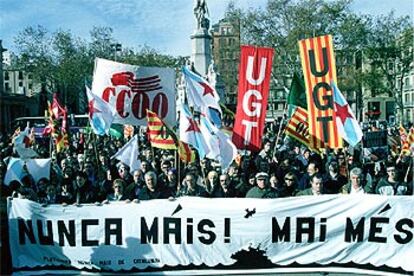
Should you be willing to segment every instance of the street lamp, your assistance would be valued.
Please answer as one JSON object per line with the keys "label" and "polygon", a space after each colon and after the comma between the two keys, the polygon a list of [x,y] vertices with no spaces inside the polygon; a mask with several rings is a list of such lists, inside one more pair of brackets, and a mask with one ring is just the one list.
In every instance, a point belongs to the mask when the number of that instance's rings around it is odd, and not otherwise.
{"label": "street lamp", "polygon": [[117,53],[122,51],[122,44],[118,43],[112,43],[114,44],[110,44],[112,50],[114,50],[114,60],[117,61]]}

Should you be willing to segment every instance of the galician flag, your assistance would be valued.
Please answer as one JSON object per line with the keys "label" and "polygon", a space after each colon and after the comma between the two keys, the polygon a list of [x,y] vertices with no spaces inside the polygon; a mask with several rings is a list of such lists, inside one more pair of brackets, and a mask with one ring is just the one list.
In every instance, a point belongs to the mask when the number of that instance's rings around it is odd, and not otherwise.
{"label": "galician flag", "polygon": [[348,103],[335,83],[331,81],[331,87],[333,88],[334,106],[336,117],[336,122],[338,131],[340,135],[345,140],[352,146],[355,146],[362,138],[362,131]]}
{"label": "galician flag", "polygon": [[107,103],[98,96],[93,93],[87,86],[86,88],[88,100],[89,118],[91,126],[95,134],[100,135],[104,135],[109,133],[109,130],[114,119],[116,111]]}
{"label": "galician flag", "polygon": [[200,128],[198,124],[193,117],[186,105],[182,105],[180,111],[180,115],[179,130],[180,140],[194,147],[198,152],[201,160],[203,159],[210,151],[206,141],[201,132]]}
{"label": "galician flag", "polygon": [[201,115],[200,120],[200,128],[201,132],[207,143],[210,151],[207,155],[208,158],[215,160],[219,160],[223,170],[227,170],[227,169],[235,159],[237,155],[237,149],[229,136],[219,129],[212,124],[206,116]]}
{"label": "galician flag", "polygon": [[222,113],[221,108],[219,102],[220,98],[215,88],[204,79],[184,66],[182,70],[186,83],[188,104],[193,107],[197,110],[203,112],[201,113],[209,114],[209,108],[217,110],[220,114]]}

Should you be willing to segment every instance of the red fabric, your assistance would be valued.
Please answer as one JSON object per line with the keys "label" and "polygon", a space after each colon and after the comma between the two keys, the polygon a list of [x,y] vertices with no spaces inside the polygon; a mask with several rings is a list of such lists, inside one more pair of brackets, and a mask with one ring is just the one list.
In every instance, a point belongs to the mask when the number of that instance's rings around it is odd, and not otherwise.
{"label": "red fabric", "polygon": [[239,68],[238,102],[232,140],[238,149],[246,149],[252,151],[259,151],[261,146],[266,114],[273,55],[273,49],[269,48],[260,48],[252,46],[241,46],[241,58]]}

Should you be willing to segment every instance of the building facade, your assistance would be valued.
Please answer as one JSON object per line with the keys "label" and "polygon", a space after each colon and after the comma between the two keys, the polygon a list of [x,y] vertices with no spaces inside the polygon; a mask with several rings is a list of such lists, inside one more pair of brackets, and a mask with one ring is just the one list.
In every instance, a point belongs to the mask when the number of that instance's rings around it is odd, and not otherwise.
{"label": "building facade", "polygon": [[[404,78],[403,85],[402,98],[403,108],[404,106],[403,113],[403,122],[405,123],[414,122],[414,70],[411,70],[408,75]],[[397,87],[399,83],[397,81]]]}
{"label": "building facade", "polygon": [[240,54],[240,22],[231,20],[227,17],[225,17],[216,24],[212,26],[213,42],[213,59],[218,72],[224,84],[224,90],[225,90],[223,102],[229,109],[235,112],[237,105],[238,81],[238,74]]}
{"label": "building facade", "polygon": [[40,89],[40,85],[35,83],[30,73],[14,68],[10,65],[3,62],[3,54],[4,50],[0,41],[1,59],[0,80],[1,78],[0,87],[0,131],[11,131],[13,120],[19,117],[28,116],[34,116],[39,115],[37,96],[36,98],[35,96]]}

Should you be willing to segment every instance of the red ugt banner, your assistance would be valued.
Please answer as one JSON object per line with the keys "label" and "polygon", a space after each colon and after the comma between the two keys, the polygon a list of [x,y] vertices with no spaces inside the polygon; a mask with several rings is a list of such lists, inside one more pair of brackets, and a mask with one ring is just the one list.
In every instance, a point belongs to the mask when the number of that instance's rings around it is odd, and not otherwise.
{"label": "red ugt banner", "polygon": [[241,58],[239,68],[238,102],[235,123],[233,130],[233,135],[232,140],[238,149],[245,149],[253,151],[259,151],[261,147],[262,138],[267,108],[271,70],[272,66],[273,48],[260,48],[252,46],[241,46]]}

